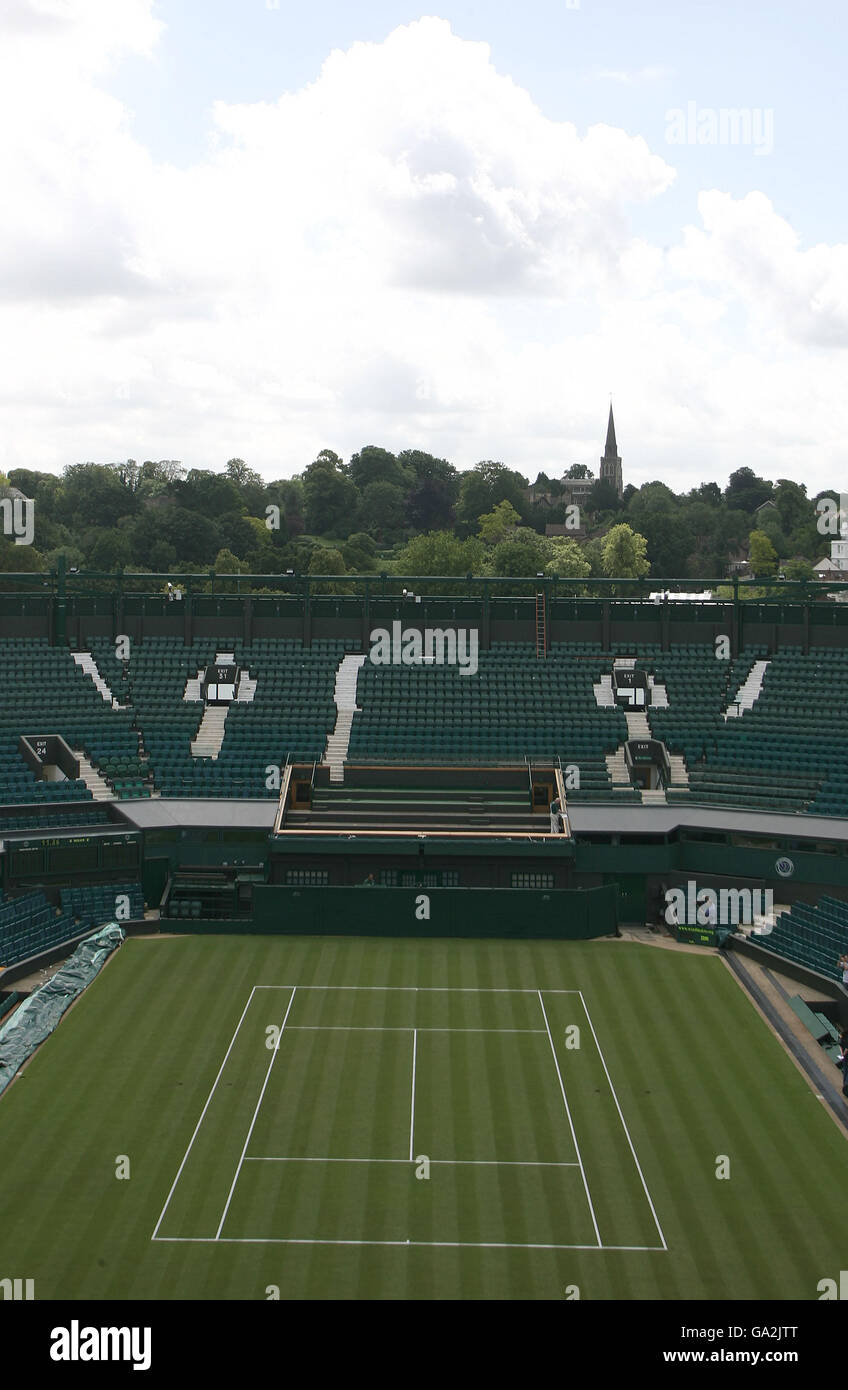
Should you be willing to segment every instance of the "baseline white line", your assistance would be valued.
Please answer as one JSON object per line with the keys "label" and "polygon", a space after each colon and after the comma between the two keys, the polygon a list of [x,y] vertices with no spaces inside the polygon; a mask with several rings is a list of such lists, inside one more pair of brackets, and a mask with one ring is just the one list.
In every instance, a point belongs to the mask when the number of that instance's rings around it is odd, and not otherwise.
{"label": "baseline white line", "polygon": [[292,989],[291,996],[275,1047],[272,1052],[271,1058],[243,1148],[222,1216],[216,1234],[215,1239],[219,1238],[243,1163],[247,1147],[248,1146],[275,1060],[279,1050],[280,1041],[295,997],[297,986]]}
{"label": "baseline white line", "polygon": [[416,1069],[417,1047],[417,1029],[413,1029],[413,1036],[412,1078],[411,1099],[410,1139],[409,1160],[413,1161],[413,1144],[415,1101]]}
{"label": "baseline white line", "polygon": [[537,991],[544,1018],[551,1049],[555,1064],[561,1092],[565,1107],[586,1194],[590,1209],[593,1226],[599,1248],[602,1243],[580,1153],[579,1146],[574,1128],[561,1073],[543,1001],[541,990]]}
{"label": "baseline white line", "polygon": [[578,991],[599,1055],[604,1070],[606,1075],[619,1117],[622,1123],[626,1136],[657,1230],[662,1242],[662,1249],[668,1249],[638,1158],[637,1154],[611,1079],[582,991]]}
{"label": "baseline white line", "polygon": [[[610,1252],[663,1252],[664,1247],[617,1245],[604,1246],[577,1244],[442,1241],[390,1240],[323,1239],[313,1238],[256,1238],[222,1237],[219,1243],[277,1244],[334,1246],[385,1246],[394,1247],[516,1249],[555,1250],[572,1250]],[[157,1241],[165,1243],[216,1243],[216,1237],[156,1237]]]}
{"label": "baseline white line", "polygon": [[[358,990],[381,991],[431,992],[512,993],[538,994],[538,989],[530,988],[490,987],[428,987],[406,986],[350,986],[328,985],[307,985],[299,984],[295,987],[304,990]],[[579,994],[579,989],[561,989],[545,988],[547,994]],[[291,984],[265,985],[254,986],[258,989],[291,989]]]}
{"label": "baseline white line", "polygon": [[157,1239],[157,1234],[192,1147],[223,1071],[257,986],[253,987],[235,1030],[222,1063],[209,1094],[169,1192],[153,1233],[151,1239]]}
{"label": "baseline white line", "polygon": [[[346,1025],[291,1025],[287,1031],[378,1031],[401,1032],[416,1031],[413,1025],[392,1027],[388,1026]],[[417,1031],[462,1033],[466,1032],[483,1033],[522,1033],[544,1035],[545,1029],[527,1029],[511,1028],[507,1029],[491,1028],[480,1028],[418,1027]]]}
{"label": "baseline white line", "polygon": [[[410,1159],[388,1158],[359,1158],[324,1157],[258,1156],[254,1155],[245,1157],[245,1162],[335,1163],[360,1163],[401,1164],[408,1165]],[[454,1166],[518,1166],[535,1167],[544,1166],[578,1168],[579,1164],[575,1162],[487,1160],[447,1160],[429,1159],[431,1165]]]}

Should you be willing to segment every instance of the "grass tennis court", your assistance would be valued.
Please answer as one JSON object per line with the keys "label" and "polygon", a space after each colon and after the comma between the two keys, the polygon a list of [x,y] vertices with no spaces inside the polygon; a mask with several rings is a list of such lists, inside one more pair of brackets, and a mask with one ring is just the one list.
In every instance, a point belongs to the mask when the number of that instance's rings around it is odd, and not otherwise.
{"label": "grass tennis court", "polygon": [[[36,1298],[266,1298],[271,1287],[283,1298],[561,1298],[576,1284],[583,1299],[817,1298],[817,1282],[844,1266],[848,1225],[842,1209],[847,1142],[719,959],[621,942],[553,943],[344,939],[187,937],[126,942],[0,1103],[1,1244],[3,1272],[36,1279]],[[715,1177],[722,1156],[729,1161],[729,1180]]]}

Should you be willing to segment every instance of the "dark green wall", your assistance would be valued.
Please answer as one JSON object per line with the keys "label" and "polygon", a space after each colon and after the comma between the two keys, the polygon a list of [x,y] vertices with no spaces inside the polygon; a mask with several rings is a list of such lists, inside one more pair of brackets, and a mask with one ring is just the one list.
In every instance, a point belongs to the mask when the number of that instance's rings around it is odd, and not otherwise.
{"label": "dark green wall", "polygon": [[[614,886],[583,891],[536,891],[479,889],[304,888],[258,885],[254,891],[254,915],[250,930],[260,932],[354,935],[546,938],[555,939],[580,939],[612,934],[616,929],[616,892]],[[429,918],[421,915],[428,906]]]}

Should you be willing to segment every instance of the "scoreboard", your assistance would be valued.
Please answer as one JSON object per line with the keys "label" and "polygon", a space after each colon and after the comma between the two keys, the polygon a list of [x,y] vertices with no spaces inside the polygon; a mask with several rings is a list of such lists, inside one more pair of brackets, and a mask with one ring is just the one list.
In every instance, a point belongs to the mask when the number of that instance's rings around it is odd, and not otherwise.
{"label": "scoreboard", "polygon": [[78,875],[87,879],[93,874],[120,871],[133,875],[138,873],[141,860],[141,833],[105,833],[100,834],[30,835],[3,839],[6,882],[34,879],[43,880],[53,877],[68,882]]}

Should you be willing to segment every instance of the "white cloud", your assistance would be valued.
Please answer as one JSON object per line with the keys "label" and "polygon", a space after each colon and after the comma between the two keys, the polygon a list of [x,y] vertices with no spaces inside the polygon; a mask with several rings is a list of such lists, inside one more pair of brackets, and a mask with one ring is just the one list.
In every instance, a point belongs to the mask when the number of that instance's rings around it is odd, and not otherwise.
{"label": "white cloud", "polygon": [[628,70],[601,70],[595,74],[596,79],[611,81],[624,85],[636,85],[658,81],[671,75],[671,70],[663,65],[647,65],[638,69]]}
{"label": "white cloud", "polygon": [[[180,457],[193,466],[219,467],[236,453],[271,477],[299,470],[325,445],[346,454],[365,443],[429,448],[464,467],[493,456],[534,475],[580,459],[595,464],[603,443],[608,393],[613,390],[626,479],[662,477],[681,488],[749,463],[771,474],[830,481],[846,426],[841,383],[846,311],[846,247],[806,250],[763,195],[703,194],[700,217],[669,253],[631,234],[629,209],[662,196],[675,172],[643,139],[601,124],[584,132],[544,116],[527,93],[496,71],[487,45],[458,39],[445,21],[428,18],[329,56],[313,83],[272,103],[216,106],[209,155],[187,171],[157,164],[132,136],[124,107],[98,87],[99,76],[126,53],[155,55],[158,32],[150,0],[14,1],[0,16],[0,119],[18,134],[0,145],[5,214],[0,222],[0,312],[8,359],[0,376],[0,467],[59,467],[84,458]],[[805,434],[811,402],[833,396],[831,409],[814,421],[829,437]]]}

